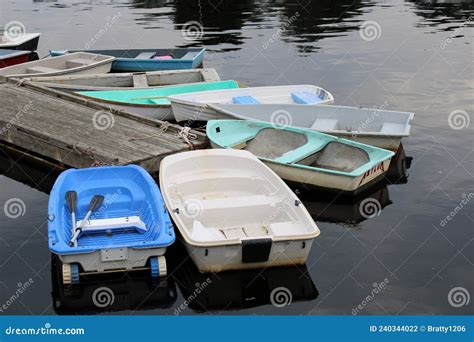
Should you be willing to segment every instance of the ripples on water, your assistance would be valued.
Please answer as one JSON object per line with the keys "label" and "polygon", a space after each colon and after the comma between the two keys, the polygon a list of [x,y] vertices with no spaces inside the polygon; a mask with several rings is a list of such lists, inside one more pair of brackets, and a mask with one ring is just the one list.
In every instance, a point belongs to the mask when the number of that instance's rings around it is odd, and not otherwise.
{"label": "ripples on water", "polygon": [[[472,314],[472,307],[454,308],[447,304],[447,292],[455,286],[463,286],[473,291],[472,276],[473,203],[468,204],[446,227],[440,228],[440,220],[458,205],[463,195],[473,191],[474,141],[473,122],[463,130],[452,130],[448,124],[448,114],[456,110],[466,111],[473,120],[473,23],[474,4],[469,1],[322,1],[40,1],[19,0],[1,2],[2,21],[21,20],[30,31],[41,31],[40,52],[45,55],[49,49],[79,48],[104,27],[105,21],[120,12],[120,20],[92,48],[132,48],[204,45],[208,50],[205,66],[217,68],[222,78],[234,78],[252,85],[307,83],[321,85],[335,95],[337,104],[375,107],[416,112],[411,138],[404,140],[405,150],[414,159],[408,178],[399,184],[381,184],[360,198],[346,199],[319,192],[307,193],[301,196],[323,233],[315,242],[306,266],[211,275],[208,289],[196,296],[196,288],[209,281],[208,276],[200,274],[188,259],[180,243],[170,248],[168,255],[172,276],[154,285],[146,276],[90,279],[80,288],[64,289],[58,283],[56,260],[48,252],[45,218],[49,191],[59,171],[25,162],[24,158],[8,150],[0,150],[0,169],[6,177],[0,177],[1,203],[12,197],[20,197],[26,204],[26,214],[13,221],[0,215],[0,304],[14,292],[18,283],[33,277],[36,283],[8,310],[10,314],[30,312],[36,314],[97,312],[91,297],[97,287],[108,286],[117,296],[110,311],[145,309],[139,313],[175,314],[211,311],[215,313],[349,314],[370,292],[374,283],[389,279],[389,287],[363,309],[362,314]],[[294,297],[291,305],[280,308],[271,305],[271,293],[277,287],[288,288]],[[184,40],[180,30],[188,21],[199,21],[204,27],[204,35],[196,40]],[[380,202],[380,213],[372,218],[361,217],[360,204],[367,197]],[[377,37],[369,42],[361,39],[361,27],[368,22],[375,22],[381,27]],[[177,310],[190,296],[197,297],[182,309]]]}

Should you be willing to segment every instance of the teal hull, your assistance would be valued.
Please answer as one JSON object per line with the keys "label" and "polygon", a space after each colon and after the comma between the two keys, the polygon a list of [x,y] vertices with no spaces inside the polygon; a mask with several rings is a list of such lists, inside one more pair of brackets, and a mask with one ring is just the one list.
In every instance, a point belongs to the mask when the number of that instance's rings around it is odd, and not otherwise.
{"label": "teal hull", "polygon": [[169,106],[170,102],[168,96],[180,94],[191,93],[205,91],[229,89],[239,88],[238,82],[231,80],[226,81],[193,83],[173,86],[167,86],[158,88],[150,89],[122,90],[104,91],[93,91],[77,92],[78,95],[94,99],[99,101],[111,103],[117,103],[142,106],[153,105]]}
{"label": "teal hull", "polygon": [[394,152],[321,133],[304,129],[289,127],[281,128],[265,122],[238,120],[210,120],[207,125],[206,133],[213,146],[219,148],[232,148],[245,149],[253,153],[270,167],[283,179],[333,189],[337,189],[352,192],[376,179],[387,171]]}

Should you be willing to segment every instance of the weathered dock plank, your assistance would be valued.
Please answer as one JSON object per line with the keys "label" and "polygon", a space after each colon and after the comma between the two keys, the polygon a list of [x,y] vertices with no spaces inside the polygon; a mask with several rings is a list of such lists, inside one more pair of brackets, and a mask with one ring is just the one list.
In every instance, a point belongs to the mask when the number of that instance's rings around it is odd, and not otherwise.
{"label": "weathered dock plank", "polygon": [[188,139],[177,136],[182,130],[181,126],[142,117],[124,111],[118,112],[111,112],[98,103],[84,100],[74,96],[24,82],[20,84],[8,83],[0,83],[0,140],[18,148],[71,167],[87,167],[93,165],[124,165],[132,163],[141,165],[151,172],[158,172],[160,160],[167,155],[195,148],[205,148],[209,142],[203,133],[191,130],[187,135]]}

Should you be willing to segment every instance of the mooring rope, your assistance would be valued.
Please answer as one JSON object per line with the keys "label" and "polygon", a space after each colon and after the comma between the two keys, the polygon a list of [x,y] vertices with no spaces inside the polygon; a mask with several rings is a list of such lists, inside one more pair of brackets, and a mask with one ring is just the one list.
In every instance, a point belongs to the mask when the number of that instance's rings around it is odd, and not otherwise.
{"label": "mooring rope", "polygon": [[147,136],[137,137],[133,137],[128,139],[128,141],[132,141],[148,139],[149,138],[158,137],[162,135],[163,133],[167,131],[170,126],[170,123],[165,121],[162,123],[161,123],[159,127],[161,131],[159,133],[155,133]]}
{"label": "mooring rope", "polygon": [[194,139],[193,140],[197,139],[197,135],[193,133],[189,132],[191,131],[191,128],[189,127],[184,127],[177,133],[178,137],[183,139],[190,147],[193,150],[195,148],[190,139]]}

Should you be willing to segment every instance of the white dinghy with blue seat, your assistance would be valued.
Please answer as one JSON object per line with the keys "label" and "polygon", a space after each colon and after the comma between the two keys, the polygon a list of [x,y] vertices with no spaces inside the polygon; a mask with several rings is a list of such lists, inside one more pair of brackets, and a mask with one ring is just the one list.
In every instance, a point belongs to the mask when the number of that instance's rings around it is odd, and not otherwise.
{"label": "white dinghy with blue seat", "polygon": [[170,96],[170,99],[175,120],[179,122],[188,120],[199,121],[205,121],[222,118],[225,118],[209,104],[225,104],[250,105],[271,104],[277,106],[285,104],[294,104],[311,106],[325,104],[332,104],[334,101],[332,94],[320,87],[312,85],[289,85],[284,86],[250,87],[246,88],[219,90],[214,91],[198,92],[191,94],[182,94]]}

